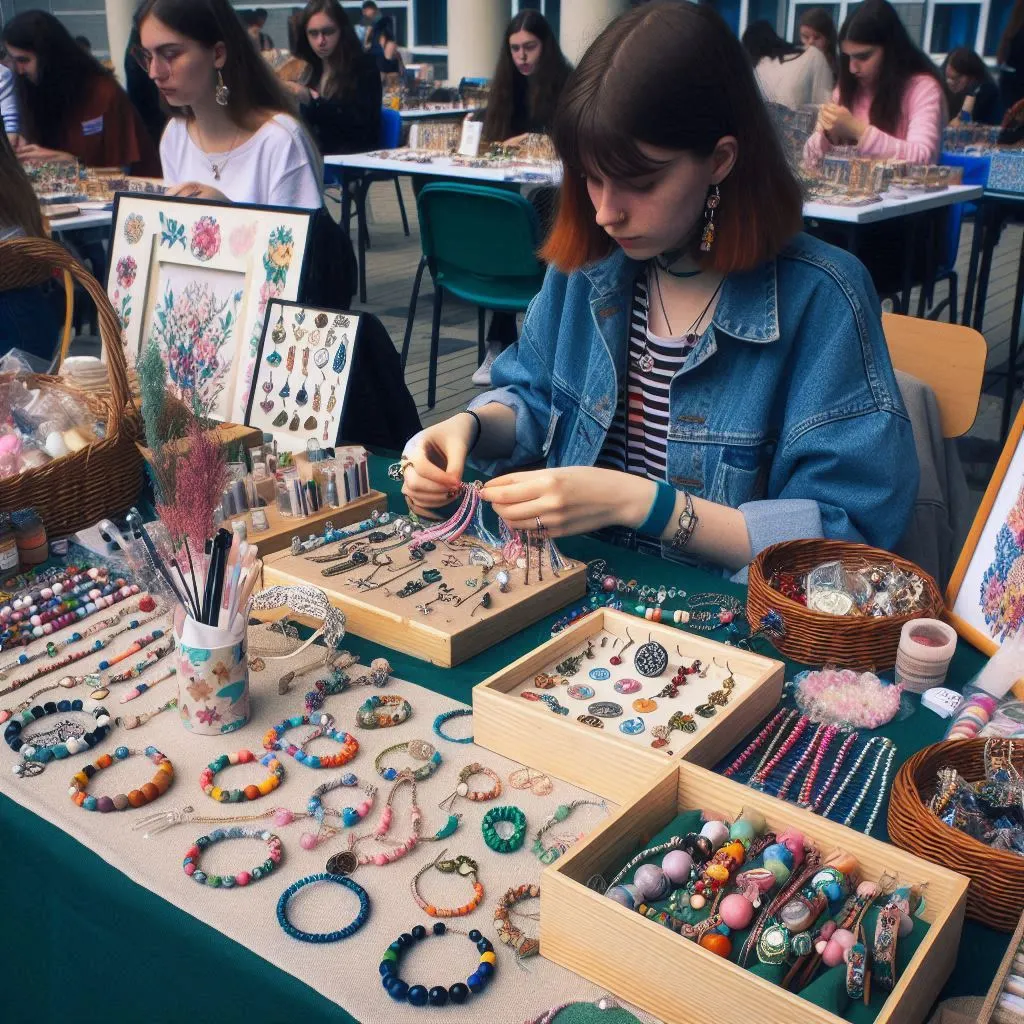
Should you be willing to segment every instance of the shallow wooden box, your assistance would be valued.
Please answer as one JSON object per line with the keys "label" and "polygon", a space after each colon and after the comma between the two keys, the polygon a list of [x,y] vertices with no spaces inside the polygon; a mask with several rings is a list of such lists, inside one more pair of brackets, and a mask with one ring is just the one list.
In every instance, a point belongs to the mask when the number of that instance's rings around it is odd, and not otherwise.
{"label": "shallow wooden box", "polygon": [[[413,610],[415,605],[436,595],[436,591],[401,599],[386,595],[383,590],[361,591],[349,586],[339,587],[337,578],[321,576],[321,565],[283,551],[264,561],[265,586],[309,584],[325,591],[331,603],[346,613],[346,631],[400,652],[443,667],[453,667],[583,596],[586,590],[586,565],[577,561],[557,577],[546,571],[542,582],[533,581],[527,589],[518,583],[505,595],[494,585],[488,588],[492,603],[485,613],[472,613],[478,602],[471,599],[459,607],[437,604],[434,613],[424,617]],[[442,544],[419,563],[422,569],[441,567],[448,550]],[[445,578],[454,573],[469,576],[477,571],[464,565],[458,569],[444,568]],[[514,579],[521,571],[513,570]]]}
{"label": "shallow wooden box", "polygon": [[755,1024],[843,1024],[844,1019],[710,952],[587,887],[587,880],[597,873],[609,878],[682,810],[699,809],[707,815],[733,821],[743,807],[760,810],[773,832],[792,825],[827,851],[838,847],[857,857],[865,878],[877,878],[887,871],[908,882],[927,883],[924,917],[931,927],[877,1017],[876,1024],[917,1024],[924,1021],[955,963],[962,928],[968,879],[855,831],[685,762],[665,772],[650,789],[620,810],[543,873],[541,883],[540,940],[542,955],[656,1015],[665,1024],[705,1024],[709,1021],[740,1021]]}
{"label": "shallow wooden box", "polygon": [[[664,772],[667,765],[681,758],[711,767],[778,705],[784,680],[784,663],[669,626],[646,622],[626,613],[601,608],[574,623],[545,644],[474,687],[473,694],[475,743],[618,803],[629,801]],[[674,651],[684,635],[688,655],[692,653],[707,664],[717,658],[728,663],[738,681],[733,698],[711,719],[699,719],[698,731],[690,735],[677,730],[671,737],[672,756],[620,735],[615,725],[598,730],[552,712],[542,703],[524,700],[514,691],[523,683],[606,629],[623,636],[628,628],[634,637],[651,635],[670,651],[670,668],[657,682],[667,681],[679,660]]]}
{"label": "shallow wooden box", "polygon": [[1008,1009],[1002,1009],[997,1016],[995,1010],[1010,973],[1021,973],[1012,971],[1015,958],[1024,938],[1024,914],[1022,914],[1003,959],[988,992],[984,1003],[978,1016],[976,1024],[984,1024],[1010,1022],[1017,1024],[1024,1024],[1024,1015]]}

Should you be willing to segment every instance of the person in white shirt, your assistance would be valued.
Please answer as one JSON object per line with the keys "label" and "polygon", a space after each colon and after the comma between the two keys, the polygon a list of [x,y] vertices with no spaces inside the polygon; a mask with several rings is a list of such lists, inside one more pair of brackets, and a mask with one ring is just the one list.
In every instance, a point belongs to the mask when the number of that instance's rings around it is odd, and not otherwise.
{"label": "person in white shirt", "polygon": [[20,116],[15,87],[14,74],[5,66],[0,63],[0,116],[4,129],[13,149],[17,150],[21,146],[20,125]]}
{"label": "person in white shirt", "polygon": [[322,165],[314,143],[294,115],[292,102],[254,46],[228,0],[146,0],[137,16],[142,44],[137,57],[174,113],[164,132],[159,148],[165,181],[174,186],[172,195],[301,208],[316,209],[322,206]]}
{"label": "person in white shirt", "polygon": [[799,48],[781,39],[767,21],[757,21],[750,25],[741,39],[751,59],[759,85],[766,100],[793,109],[806,105],[818,105],[829,102],[834,84],[832,71],[824,54],[815,47]]}

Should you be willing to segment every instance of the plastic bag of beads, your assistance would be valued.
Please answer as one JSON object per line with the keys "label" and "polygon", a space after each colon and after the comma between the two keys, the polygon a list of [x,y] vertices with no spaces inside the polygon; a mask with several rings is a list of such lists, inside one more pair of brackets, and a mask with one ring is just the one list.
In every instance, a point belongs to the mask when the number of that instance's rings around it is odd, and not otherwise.
{"label": "plastic bag of beads", "polygon": [[855,593],[851,591],[848,581],[848,575],[841,562],[834,561],[818,565],[808,573],[806,584],[807,608],[823,613],[839,616],[857,614],[858,610]]}

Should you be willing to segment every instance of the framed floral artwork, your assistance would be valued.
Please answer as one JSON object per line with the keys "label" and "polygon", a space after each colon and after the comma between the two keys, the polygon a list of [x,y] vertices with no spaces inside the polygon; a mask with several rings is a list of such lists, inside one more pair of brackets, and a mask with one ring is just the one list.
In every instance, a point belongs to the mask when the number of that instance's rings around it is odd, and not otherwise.
{"label": "framed floral artwork", "polygon": [[949,621],[963,638],[986,654],[994,654],[1005,639],[1016,636],[1024,626],[1024,447],[1020,444],[1024,431],[1024,411],[1023,407],[1017,416],[995,468],[947,588],[946,601]]}
{"label": "framed floral artwork", "polygon": [[324,446],[334,445],[342,423],[361,317],[349,311],[318,308],[273,298],[268,305],[245,415],[245,424],[273,434],[283,451],[305,451],[307,439],[316,439]]}
{"label": "framed floral artwork", "polygon": [[304,280],[313,211],[136,194],[117,194],[106,291],[121,322],[121,338],[130,365],[150,341],[157,343],[167,363],[169,382],[176,393],[194,392],[215,419],[241,423],[245,415],[268,305],[274,298],[297,300]]}

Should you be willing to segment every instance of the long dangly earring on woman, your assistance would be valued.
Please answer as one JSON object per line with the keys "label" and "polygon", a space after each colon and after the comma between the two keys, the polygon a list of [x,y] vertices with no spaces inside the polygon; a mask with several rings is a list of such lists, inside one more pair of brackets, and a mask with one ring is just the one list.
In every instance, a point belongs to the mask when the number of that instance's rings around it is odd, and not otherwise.
{"label": "long dangly earring on woman", "polygon": [[714,222],[715,210],[720,206],[720,191],[718,185],[714,184],[709,189],[706,201],[705,212],[705,219],[700,246],[701,252],[710,252],[714,243],[716,230]]}
{"label": "long dangly earring on woman", "polygon": [[218,68],[217,77],[217,85],[215,89],[215,100],[217,104],[223,107],[228,105],[230,95],[230,91],[224,82],[221,71]]}

